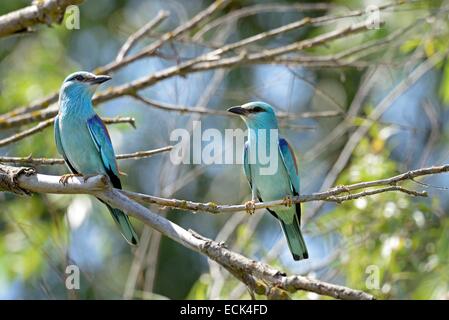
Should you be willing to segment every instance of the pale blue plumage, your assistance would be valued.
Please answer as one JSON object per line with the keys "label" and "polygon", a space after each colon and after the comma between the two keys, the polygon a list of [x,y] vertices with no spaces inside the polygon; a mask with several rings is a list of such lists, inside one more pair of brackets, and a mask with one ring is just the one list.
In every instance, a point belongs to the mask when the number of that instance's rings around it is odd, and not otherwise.
{"label": "pale blue plumage", "polygon": [[[291,148],[285,139],[280,138],[276,141],[274,155],[278,163],[277,170],[272,174],[262,174],[261,168],[266,167],[261,164],[257,156],[254,157],[256,163],[251,163],[251,153],[258,154],[259,148],[264,147],[270,153],[270,137],[272,133],[270,130],[278,130],[277,120],[273,110],[268,104],[261,102],[252,102],[242,106],[230,108],[229,111],[240,115],[245,122],[249,130],[248,136],[248,140],[245,144],[245,148],[243,156],[244,172],[248,180],[253,193],[253,200],[268,201],[281,199],[287,196],[293,197],[299,194],[300,181],[296,162],[294,154]],[[301,209],[300,204],[296,204],[290,207],[279,207],[268,209],[280,222],[287,239],[290,250],[295,260],[305,259],[309,257],[306,246],[300,230],[300,219]],[[265,138],[265,145],[260,145],[264,142],[259,141],[261,137]]]}
{"label": "pale blue plumage", "polygon": [[[94,111],[91,100],[97,85],[111,78],[107,76],[96,76],[87,72],[78,72],[68,76],[61,87],[59,99],[59,112],[54,124],[55,141],[58,151],[63,157],[67,165],[73,174],[92,175],[100,174],[107,175],[115,188],[121,188],[119,173],[111,140],[107,130],[102,121]],[[137,244],[137,237],[126,214],[107,205],[114,219],[120,228],[123,236],[131,244]]]}
{"label": "pale blue plumage", "polygon": [[290,146],[286,140],[280,137],[279,142],[279,148],[281,157],[286,168],[289,176],[291,185],[293,189],[293,192],[299,193],[300,179],[296,159],[292,150]]}
{"label": "pale blue plumage", "polygon": [[114,152],[110,138],[107,130],[104,124],[100,118],[96,114],[95,116],[87,120],[87,126],[92,139],[94,142],[97,151],[100,154],[103,166],[109,170],[110,170],[117,176],[119,176],[119,173]]}

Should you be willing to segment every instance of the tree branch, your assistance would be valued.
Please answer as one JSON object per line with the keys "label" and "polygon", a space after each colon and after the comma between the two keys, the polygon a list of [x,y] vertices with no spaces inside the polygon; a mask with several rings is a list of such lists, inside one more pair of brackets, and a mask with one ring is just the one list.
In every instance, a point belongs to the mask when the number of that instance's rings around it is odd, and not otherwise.
{"label": "tree branch", "polygon": [[115,61],[105,66],[96,69],[94,72],[97,73],[113,72],[117,69],[127,65],[142,58],[153,54],[166,43],[186,33],[211,16],[220,9],[227,5],[231,0],[216,0],[208,7],[183,24],[180,25],[173,30],[164,34],[156,41],[143,49],[139,52],[131,56],[125,57],[119,61]]}
{"label": "tree branch", "polygon": [[233,23],[237,20],[241,18],[262,13],[284,12],[293,11],[297,11],[301,12],[308,11],[325,11],[335,6],[336,5],[325,3],[309,3],[287,4],[278,4],[258,4],[251,6],[242,8],[231,12],[207,24],[205,27],[195,34],[194,40],[198,40],[202,38],[207,33],[213,29],[225,24],[229,23]]}
{"label": "tree branch", "polygon": [[[8,137],[0,140],[0,148],[7,145],[18,141],[25,138],[37,133],[52,125],[54,121],[54,118],[50,118],[37,124],[37,125]],[[135,119],[131,117],[116,117],[112,118],[101,118],[105,124],[111,124],[128,123],[135,128]]]}
{"label": "tree branch", "polygon": [[[336,187],[327,191],[315,193],[308,195],[302,195],[288,199],[281,199],[272,201],[258,202],[255,205],[255,209],[262,209],[279,206],[285,206],[294,203],[317,201],[342,202],[386,192],[399,191],[414,196],[426,197],[428,193],[424,191],[418,192],[397,186],[398,183],[408,180],[416,182],[414,179],[418,177],[449,172],[449,164],[424,168],[406,172],[389,178]],[[196,212],[206,212],[216,214],[230,212],[240,212],[248,210],[245,205],[220,205],[213,202],[204,203],[175,199],[170,199],[139,193],[122,190],[123,191],[119,191],[129,198],[141,203],[155,205]],[[157,153],[170,150],[171,146],[150,151],[121,155],[117,156],[118,159],[132,158],[151,155]],[[38,164],[59,164],[63,162],[59,159],[29,159]],[[65,189],[58,185],[56,189],[39,189],[39,192],[56,193],[65,193]],[[18,160],[22,163],[28,163],[26,158],[14,158],[2,157],[0,162],[4,159],[10,163],[17,163],[13,160]],[[349,193],[352,191],[383,186],[385,187],[372,190],[366,190],[356,193]],[[84,193],[89,193],[89,187],[87,186]],[[346,193],[346,195],[340,195]]]}
{"label": "tree branch", "polygon": [[14,34],[31,31],[33,26],[39,24],[43,24],[50,25],[54,23],[60,24],[62,22],[66,8],[70,5],[82,4],[83,0],[45,0],[41,1],[38,1],[27,7],[11,12],[0,17],[0,38]]}
{"label": "tree branch", "polygon": [[[192,211],[202,211],[214,213],[243,211],[247,208],[243,205],[219,205],[212,203],[202,203],[173,199],[167,199],[125,191],[110,188],[108,179],[103,176],[91,177],[84,182],[83,178],[71,178],[66,186],[58,182],[61,177],[37,174],[29,168],[17,168],[0,165],[0,190],[13,192],[21,194],[29,194],[33,192],[67,194],[91,194],[132,215],[174,240],[191,249],[204,254],[221,265],[256,293],[271,296],[282,296],[290,292],[298,290],[305,290],[342,299],[372,299],[373,297],[363,292],[298,276],[287,276],[265,264],[251,260],[227,249],[221,244],[200,236],[193,232],[188,232],[177,225],[153,213],[146,208],[131,199],[148,204],[154,204]],[[389,191],[398,191],[417,196],[425,196],[426,193],[413,191],[397,186],[397,183],[408,180],[413,180],[417,177],[449,172],[449,164],[446,165],[417,169],[388,178],[337,187],[326,192],[304,195],[291,199],[293,203],[321,200],[339,202]],[[287,204],[286,199],[255,204],[257,209],[283,205]],[[340,194],[356,190],[387,185],[387,187],[341,196]]]}
{"label": "tree branch", "polygon": [[124,58],[135,44],[142,38],[149,33],[161,23],[169,16],[169,11],[160,10],[156,16],[146,24],[134,33],[127,38],[126,42],[122,46],[119,51],[117,55],[116,60],[118,62],[124,59]]}
{"label": "tree branch", "polygon": [[[153,85],[158,82],[174,76],[182,76],[188,73],[192,73],[223,68],[232,68],[243,64],[292,63],[285,55],[289,53],[300,51],[324,44],[334,40],[343,38],[349,35],[369,30],[366,22],[362,22],[328,32],[315,37],[276,48],[248,54],[245,48],[251,44],[301,27],[310,24],[318,24],[348,17],[361,16],[365,10],[355,10],[341,16],[324,16],[317,18],[306,18],[300,21],[267,31],[223,46],[210,52],[205,53],[196,57],[161,70],[149,75],[119,86],[111,88],[97,94],[94,98],[94,103],[96,104],[127,95],[132,96],[142,89]],[[139,59],[150,56],[165,44],[182,36],[209,18],[220,9],[224,7],[230,1],[215,1],[213,4],[173,30],[164,34],[156,41],[135,54],[113,62],[105,66],[97,68],[94,72],[101,73],[109,73]],[[56,93],[28,107],[16,108],[21,111],[13,112],[0,116],[0,128],[4,128],[47,119],[57,114],[57,106],[50,105],[58,100]],[[342,61],[340,65],[337,61],[312,61],[308,60],[304,64],[313,66],[314,63],[323,66],[332,67],[356,65],[355,61]],[[224,58],[223,54],[240,49],[239,54]],[[402,4],[402,2],[383,5],[379,9],[383,9]]]}
{"label": "tree branch", "polygon": [[362,291],[352,289],[301,276],[288,276],[284,273],[266,264],[249,259],[226,248],[224,244],[216,242],[199,235],[192,231],[188,231],[163,217],[152,212],[143,206],[131,200],[119,190],[110,188],[108,179],[104,176],[95,176],[86,180],[76,177],[72,179],[65,185],[61,184],[58,176],[51,176],[38,174],[25,168],[17,168],[0,165],[0,190],[5,190],[22,194],[31,192],[69,194],[88,194],[93,195],[136,218],[175,241],[192,250],[200,253],[215,261],[244,283],[257,294],[267,295],[269,297],[286,295],[299,290],[303,290],[340,299],[373,300],[373,296]]}
{"label": "tree branch", "polygon": [[[62,165],[65,163],[63,159],[55,158],[33,158],[31,155],[27,157],[0,157],[0,163],[5,163],[25,165],[39,166],[46,165]],[[141,151],[132,153],[124,154],[120,154],[116,156],[116,160],[135,159],[140,159],[150,157],[154,155],[172,150],[173,146],[168,146],[160,148],[146,151]]]}
{"label": "tree branch", "polygon": [[[324,192],[320,192],[309,195],[301,195],[291,199],[292,203],[296,203],[316,201],[342,202],[386,192],[398,191],[415,196],[427,197],[426,191],[419,192],[406,189],[395,184],[408,180],[414,181],[417,177],[437,174],[449,172],[449,164],[446,165],[423,168],[406,172],[393,177],[372,181],[364,182],[343,186],[339,186]],[[247,211],[246,205],[219,205],[213,202],[205,203],[174,199],[169,199],[127,191],[123,191],[129,198],[142,203],[151,204],[196,212],[206,212],[215,214],[219,213]],[[255,209],[263,209],[278,206],[284,206],[288,204],[287,199],[274,200],[276,201],[259,202],[255,204]],[[353,194],[349,194],[352,191],[381,186],[387,186],[379,189],[365,191]],[[344,193],[349,193],[348,195],[338,196]]]}
{"label": "tree branch", "polygon": [[[142,96],[138,94],[133,94],[130,96],[144,104],[154,108],[166,111],[177,112],[182,114],[187,113],[194,113],[202,115],[211,115],[220,116],[235,117],[235,115],[224,110],[216,110],[206,107],[207,106],[201,107],[203,106],[190,107],[182,105],[176,105],[168,103],[153,100]],[[342,111],[328,110],[330,111],[308,112],[297,113],[279,112],[276,114],[277,118],[282,119],[312,118],[334,117],[342,115]]]}

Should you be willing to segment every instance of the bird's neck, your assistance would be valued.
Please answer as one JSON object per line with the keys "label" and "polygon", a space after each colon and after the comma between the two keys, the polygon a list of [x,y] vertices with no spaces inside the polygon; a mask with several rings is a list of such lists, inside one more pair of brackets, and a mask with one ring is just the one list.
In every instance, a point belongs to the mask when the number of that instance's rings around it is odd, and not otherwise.
{"label": "bird's neck", "polygon": [[68,115],[89,118],[95,115],[92,104],[92,99],[91,95],[81,91],[77,92],[73,90],[69,91],[70,92],[64,91],[61,92],[59,98],[59,112],[64,115]]}
{"label": "bird's neck", "polygon": [[278,125],[276,119],[261,119],[255,118],[247,121],[248,133],[248,137],[249,143],[254,145],[258,142],[263,140],[269,142],[271,135],[278,135]]}
{"label": "bird's neck", "polygon": [[253,152],[257,151],[261,147],[268,151],[272,148],[277,151],[279,136],[279,134],[277,126],[273,128],[249,127],[248,130],[248,140],[250,148]]}

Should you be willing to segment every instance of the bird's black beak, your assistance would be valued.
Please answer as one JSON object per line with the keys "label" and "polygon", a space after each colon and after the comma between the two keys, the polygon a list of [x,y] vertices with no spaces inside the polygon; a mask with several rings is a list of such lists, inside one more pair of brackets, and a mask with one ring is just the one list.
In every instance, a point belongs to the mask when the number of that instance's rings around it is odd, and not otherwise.
{"label": "bird's black beak", "polygon": [[105,82],[111,79],[111,77],[107,75],[98,75],[90,81],[93,84],[100,84]]}
{"label": "bird's black beak", "polygon": [[236,107],[232,107],[228,109],[227,110],[227,111],[238,115],[244,116],[248,114],[249,113],[247,109],[243,108],[240,106],[234,106]]}

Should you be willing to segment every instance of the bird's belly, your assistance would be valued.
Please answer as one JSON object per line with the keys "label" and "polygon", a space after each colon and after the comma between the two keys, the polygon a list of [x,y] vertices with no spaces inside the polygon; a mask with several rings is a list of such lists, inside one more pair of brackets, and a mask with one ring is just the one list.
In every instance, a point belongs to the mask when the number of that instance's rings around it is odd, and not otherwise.
{"label": "bird's belly", "polygon": [[[282,199],[288,196],[293,196],[293,192],[292,192],[289,179],[286,170],[281,166],[279,170],[275,175],[264,175],[256,174],[255,179],[255,185],[258,191],[262,201],[270,201]],[[276,207],[275,212],[283,221],[288,223],[292,221],[295,214],[295,206],[290,207]]]}
{"label": "bird's belly", "polygon": [[60,121],[60,132],[62,147],[67,158],[70,163],[79,173],[87,175],[88,174],[104,174],[105,170],[99,153],[88,130],[86,123],[83,121]]}
{"label": "bird's belly", "polygon": [[291,196],[292,194],[290,185],[290,181],[282,175],[276,174],[278,175],[257,175],[255,178],[255,184],[258,191],[261,197],[265,201],[269,201],[281,199],[287,196]]}

